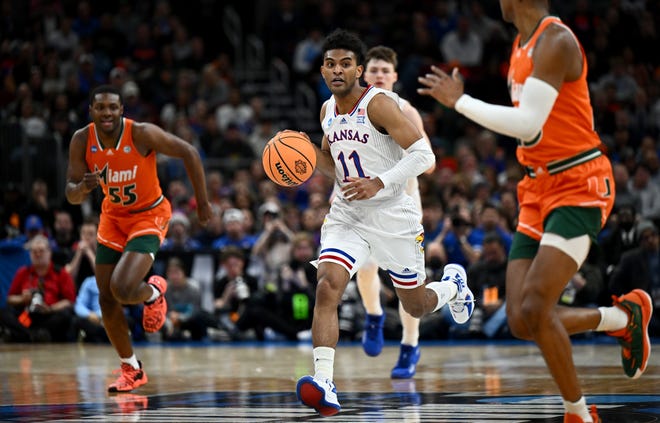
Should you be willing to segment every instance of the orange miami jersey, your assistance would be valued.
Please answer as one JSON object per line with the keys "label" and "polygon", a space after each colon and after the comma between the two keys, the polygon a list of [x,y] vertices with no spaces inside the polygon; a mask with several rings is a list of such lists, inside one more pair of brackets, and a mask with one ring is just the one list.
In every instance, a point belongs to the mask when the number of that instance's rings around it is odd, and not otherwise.
{"label": "orange miami jersey", "polygon": [[[543,232],[543,221],[553,209],[564,206],[597,207],[602,211],[602,225],[606,220],[614,202],[614,186],[610,161],[602,154],[600,138],[594,129],[592,109],[587,84],[587,63],[584,51],[577,38],[573,36],[582,53],[582,72],[578,79],[562,84],[552,110],[541,131],[534,139],[527,141],[518,140],[517,159],[525,168],[526,176],[518,185],[518,195],[521,209],[518,230],[538,240]],[[570,31],[557,17],[548,16],[542,20],[528,41],[522,44],[519,34],[514,41],[508,75],[509,92],[513,105],[518,106],[523,85],[534,69],[533,55],[538,39],[546,28],[552,24],[560,25]]]}
{"label": "orange miami jersey", "polygon": [[121,134],[115,147],[111,148],[104,147],[98,139],[94,123],[89,123],[85,157],[88,168],[91,172],[99,172],[100,182],[104,195],[98,238],[101,243],[121,251],[128,240],[143,235],[157,235],[162,240],[166,233],[171,211],[169,203],[163,196],[157,174],[156,155],[154,150],[144,157],[134,145],[132,134],[132,120],[123,117]]}

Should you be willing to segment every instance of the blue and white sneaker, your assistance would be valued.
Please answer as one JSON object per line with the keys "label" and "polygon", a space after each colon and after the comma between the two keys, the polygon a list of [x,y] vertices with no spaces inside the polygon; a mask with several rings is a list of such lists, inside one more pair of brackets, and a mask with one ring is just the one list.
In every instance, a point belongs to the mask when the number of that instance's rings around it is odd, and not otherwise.
{"label": "blue and white sneaker", "polygon": [[385,313],[378,315],[366,314],[364,330],[361,341],[363,349],[368,356],[376,357],[380,354],[384,345],[384,340],[383,329],[385,318]]}
{"label": "blue and white sneaker", "polygon": [[451,314],[456,323],[461,324],[467,322],[470,318],[474,309],[474,296],[467,284],[467,278],[465,270],[461,265],[455,264],[447,264],[444,268],[442,281],[452,281],[457,287],[457,293],[456,297],[448,302]]}
{"label": "blue and white sneaker", "polygon": [[330,379],[321,380],[308,375],[303,377],[298,380],[296,390],[298,399],[305,405],[314,408],[321,416],[326,417],[332,416],[338,413],[341,409],[337,396],[335,384]]}
{"label": "blue and white sneaker", "polygon": [[391,378],[396,379],[405,379],[412,378],[416,372],[416,364],[418,363],[421,354],[419,345],[414,347],[410,345],[401,344],[399,358],[395,366],[391,372]]}

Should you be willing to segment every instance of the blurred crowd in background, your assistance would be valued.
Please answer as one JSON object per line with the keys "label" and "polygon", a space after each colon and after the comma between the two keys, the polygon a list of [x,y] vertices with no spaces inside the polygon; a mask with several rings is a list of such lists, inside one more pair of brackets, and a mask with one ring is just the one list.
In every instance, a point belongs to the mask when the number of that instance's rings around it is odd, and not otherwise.
{"label": "blurred crowd in background", "polygon": [[[369,47],[382,44],[396,49],[399,61],[396,91],[420,110],[438,162],[434,174],[420,176],[428,281],[440,278],[444,264],[455,261],[467,267],[469,283],[477,298],[478,308],[469,324],[456,326],[441,312],[422,320],[421,339],[509,338],[504,311],[504,280],[507,255],[517,218],[516,183],[524,176],[515,159],[515,141],[486,130],[416,92],[417,78],[433,64],[449,69],[459,65],[469,94],[492,103],[509,104],[505,74],[514,28],[501,20],[498,2],[437,0],[372,2],[335,0],[222,1],[194,0],[93,2],[66,0],[1,1],[0,6],[0,191],[0,307],[2,311],[0,339],[7,341],[105,341],[93,272],[96,228],[101,196],[97,192],[80,206],[70,206],[63,196],[69,142],[74,131],[88,124],[88,93],[98,84],[109,83],[121,89],[126,117],[157,124],[196,146],[204,160],[214,216],[206,228],[197,225],[191,188],[181,161],[162,157],[159,161],[160,182],[174,209],[169,233],[152,271],[168,278],[169,320],[157,340],[309,339],[316,279],[309,261],[315,259],[323,218],[328,210],[333,181],[317,173],[297,189],[280,188],[265,177],[260,161],[264,145],[279,129],[305,130],[317,144],[322,136],[318,119],[319,108],[330,94],[319,75],[322,38],[337,26],[356,31]],[[610,305],[610,297],[639,287],[648,291],[660,307],[660,56],[657,52],[660,0],[580,0],[549,2],[580,39],[588,59],[590,88],[596,127],[614,167],[617,200],[614,211],[585,264],[567,285],[559,301],[568,306]],[[364,312],[352,281],[340,306],[340,328],[343,339],[359,338]],[[386,337],[400,338],[396,297],[385,273],[382,294],[387,311]],[[134,339],[143,339],[139,306],[127,307]],[[30,278],[38,278],[44,289],[25,298],[19,286]],[[660,336],[657,316],[650,330]]]}

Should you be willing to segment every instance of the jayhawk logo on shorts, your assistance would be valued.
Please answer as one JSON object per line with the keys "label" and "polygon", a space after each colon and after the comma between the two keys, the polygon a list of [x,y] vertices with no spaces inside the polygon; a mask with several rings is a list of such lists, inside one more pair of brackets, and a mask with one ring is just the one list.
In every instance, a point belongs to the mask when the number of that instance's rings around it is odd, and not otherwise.
{"label": "jayhawk logo on shorts", "polygon": [[424,241],[425,237],[423,232],[416,236],[415,241],[416,245],[418,245],[419,246],[420,252],[424,253]]}

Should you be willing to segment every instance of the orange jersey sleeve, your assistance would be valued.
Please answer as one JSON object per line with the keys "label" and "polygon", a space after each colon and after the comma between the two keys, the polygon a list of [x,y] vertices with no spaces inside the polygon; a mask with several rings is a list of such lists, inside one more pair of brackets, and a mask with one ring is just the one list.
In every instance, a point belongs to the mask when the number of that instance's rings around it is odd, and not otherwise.
{"label": "orange jersey sleeve", "polygon": [[[567,158],[594,147],[598,147],[601,143],[600,139],[594,129],[592,108],[586,79],[587,75],[587,65],[586,56],[582,47],[573,33],[582,53],[582,72],[579,78],[575,81],[563,83],[551,112],[538,138],[528,142],[520,143],[516,153],[518,159],[521,164],[534,167],[555,160]],[[511,55],[508,76],[508,86],[513,105],[517,107],[523,85],[534,69],[534,63],[532,57],[537,41],[547,26],[554,23],[565,26],[558,17],[546,17],[540,23],[528,41],[521,45],[520,34],[515,39]]]}
{"label": "orange jersey sleeve", "polygon": [[153,150],[146,156],[142,156],[134,144],[132,134],[133,121],[123,117],[123,128],[118,142],[115,148],[104,148],[98,139],[94,124],[89,124],[89,128],[85,155],[88,168],[93,172],[100,171],[101,186],[105,197],[102,204],[102,212],[112,214],[123,214],[137,211],[147,208],[152,205],[163,195],[157,174],[156,154]]}

